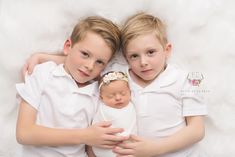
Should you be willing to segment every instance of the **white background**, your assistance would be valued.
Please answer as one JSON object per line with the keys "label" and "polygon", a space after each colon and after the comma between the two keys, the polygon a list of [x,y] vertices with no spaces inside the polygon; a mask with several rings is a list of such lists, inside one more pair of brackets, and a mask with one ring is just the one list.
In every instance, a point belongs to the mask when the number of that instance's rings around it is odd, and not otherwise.
{"label": "white background", "polygon": [[161,18],[168,26],[168,34],[170,42],[173,44],[173,51],[171,61],[179,65],[192,71],[197,71],[202,73],[204,77],[202,83],[204,88],[208,106],[209,114],[206,120],[206,136],[200,144],[202,149],[211,157],[235,157],[235,133],[235,74],[234,70],[235,62],[235,1],[231,0],[125,0],[83,0],[85,1],[72,0],[0,0],[0,156],[7,157],[15,157],[19,156],[20,148],[15,139],[15,127],[17,111],[15,84],[20,81],[20,70],[26,59],[34,52],[56,52],[61,50],[64,41],[69,35],[74,25],[80,17],[91,15],[101,15],[110,19],[117,23],[122,23],[126,17],[138,11],[147,11]]}

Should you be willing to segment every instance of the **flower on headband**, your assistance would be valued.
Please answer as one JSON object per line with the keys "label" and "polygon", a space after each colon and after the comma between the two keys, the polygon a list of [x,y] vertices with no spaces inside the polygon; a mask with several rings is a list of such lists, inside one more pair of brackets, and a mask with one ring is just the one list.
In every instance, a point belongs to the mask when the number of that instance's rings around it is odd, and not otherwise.
{"label": "flower on headband", "polygon": [[104,84],[108,84],[112,81],[117,80],[122,80],[128,82],[128,80],[127,75],[121,72],[111,72],[107,74],[105,74],[105,76],[103,78],[101,84],[100,82],[100,87],[99,88]]}
{"label": "flower on headband", "polygon": [[118,78],[116,74],[114,73],[110,73],[106,75],[105,75],[103,79],[103,82],[107,84],[111,82],[109,81],[116,80]]}

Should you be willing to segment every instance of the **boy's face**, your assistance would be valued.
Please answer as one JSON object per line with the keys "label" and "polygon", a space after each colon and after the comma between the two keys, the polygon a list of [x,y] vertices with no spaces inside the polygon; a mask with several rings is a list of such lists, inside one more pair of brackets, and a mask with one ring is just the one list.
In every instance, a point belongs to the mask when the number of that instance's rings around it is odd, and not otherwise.
{"label": "boy's face", "polygon": [[88,32],[83,40],[80,41],[74,44],[72,48],[71,44],[71,40],[67,40],[64,46],[64,52],[67,56],[65,60],[65,69],[73,78],[77,83],[81,85],[85,85],[88,81],[92,80],[98,76],[99,76],[101,72],[105,67],[109,61],[112,55],[112,52],[102,37],[94,33],[90,32]]}
{"label": "boy's face", "polygon": [[133,79],[142,85],[147,85],[153,81],[164,69],[165,64],[166,66],[166,61],[170,54],[171,50],[171,45],[169,44],[165,45],[165,50],[162,45],[159,41],[154,33],[148,33],[150,34],[141,35],[131,40],[127,46],[126,50],[126,54],[125,56],[130,66],[131,72],[132,77],[133,75]]}
{"label": "boy's face", "polygon": [[101,86],[100,97],[103,102],[108,106],[115,108],[120,109],[128,105],[129,102],[131,97],[130,90],[127,82],[125,81],[119,80],[118,80],[110,82],[108,85],[103,85]]}

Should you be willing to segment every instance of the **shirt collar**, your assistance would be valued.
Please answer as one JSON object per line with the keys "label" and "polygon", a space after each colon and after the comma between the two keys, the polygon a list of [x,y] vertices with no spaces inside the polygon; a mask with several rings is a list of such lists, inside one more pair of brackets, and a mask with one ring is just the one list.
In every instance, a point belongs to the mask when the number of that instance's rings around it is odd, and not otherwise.
{"label": "shirt collar", "polygon": [[65,65],[63,64],[59,64],[52,72],[53,76],[67,76],[71,78],[71,77],[65,70],[63,66]]}
{"label": "shirt collar", "polygon": [[166,68],[153,82],[153,84],[158,84],[160,88],[163,88],[169,86],[174,83],[176,82],[178,73],[176,68],[173,66],[169,64],[168,64]]}
{"label": "shirt collar", "polygon": [[98,82],[96,81],[92,83],[83,87],[77,87],[77,89],[73,92],[77,93],[91,96],[91,97],[99,95],[98,94]]}
{"label": "shirt collar", "polygon": [[93,97],[91,96],[96,96],[98,92],[98,85],[97,81],[92,82],[92,83],[87,85],[83,87],[78,87],[75,80],[66,72],[63,66],[65,65],[63,64],[61,64],[57,66],[52,72],[53,76],[60,77],[66,77],[72,81],[73,81],[73,86],[72,88],[74,93],[77,93],[87,95]]}

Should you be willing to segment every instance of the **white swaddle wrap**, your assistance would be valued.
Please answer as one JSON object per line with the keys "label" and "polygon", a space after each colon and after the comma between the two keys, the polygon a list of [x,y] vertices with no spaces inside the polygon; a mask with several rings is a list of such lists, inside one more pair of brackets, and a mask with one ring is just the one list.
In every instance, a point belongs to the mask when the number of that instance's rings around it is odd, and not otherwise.
{"label": "white swaddle wrap", "polygon": [[[118,135],[127,136],[131,134],[136,134],[137,130],[136,125],[136,114],[135,109],[133,103],[130,103],[125,107],[121,109],[119,109],[113,108],[108,106],[103,103],[101,103],[97,112],[94,118],[93,123],[93,124],[102,121],[110,121],[112,122],[112,126],[110,126],[114,128],[116,127],[125,129],[123,130],[125,131]],[[92,147],[93,151],[97,157],[115,157],[116,155],[110,149],[106,149],[94,147]]]}

